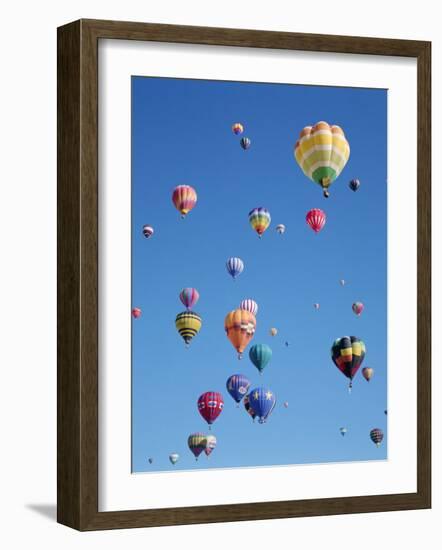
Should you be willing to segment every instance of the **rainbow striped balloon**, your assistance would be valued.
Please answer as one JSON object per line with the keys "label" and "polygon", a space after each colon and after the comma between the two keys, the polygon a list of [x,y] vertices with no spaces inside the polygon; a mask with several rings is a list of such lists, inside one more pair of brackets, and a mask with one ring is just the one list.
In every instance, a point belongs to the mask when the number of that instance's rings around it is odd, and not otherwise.
{"label": "rainbow striped balloon", "polygon": [[295,145],[294,154],[296,160],[302,170],[307,177],[321,186],[326,197],[330,196],[328,190],[330,185],[339,175],[345,166],[350,156],[350,147],[345,137],[343,130],[337,125],[329,125],[327,122],[321,121],[312,126],[306,126],[301,132],[298,140]]}
{"label": "rainbow striped balloon", "polygon": [[252,209],[249,213],[249,221],[251,226],[258,234],[260,238],[264,232],[269,226],[271,222],[271,218],[270,213],[266,208],[260,207]]}

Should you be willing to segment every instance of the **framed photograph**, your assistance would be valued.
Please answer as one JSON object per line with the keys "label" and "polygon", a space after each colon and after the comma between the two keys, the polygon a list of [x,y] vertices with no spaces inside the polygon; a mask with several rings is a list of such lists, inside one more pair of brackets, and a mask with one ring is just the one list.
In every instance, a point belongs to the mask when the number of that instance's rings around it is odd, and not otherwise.
{"label": "framed photograph", "polygon": [[430,42],[91,20],[80,20],[58,28],[58,521],[79,531],[429,508],[431,504],[430,168],[431,150]]}

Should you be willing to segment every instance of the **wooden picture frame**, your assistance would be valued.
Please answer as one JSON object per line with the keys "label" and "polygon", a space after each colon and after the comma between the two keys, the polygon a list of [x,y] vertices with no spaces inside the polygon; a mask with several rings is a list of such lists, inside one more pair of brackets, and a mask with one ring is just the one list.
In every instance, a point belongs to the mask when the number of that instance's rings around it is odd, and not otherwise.
{"label": "wooden picture frame", "polygon": [[[58,461],[58,522],[82,531],[105,529],[251,520],[427,508],[431,507],[431,384],[430,380],[431,334],[431,281],[430,265],[431,195],[430,180],[431,158],[431,46],[430,42],[357,37],[322,35],[93,20],[80,20],[58,28]],[[418,214],[418,310],[417,447],[417,493],[411,493],[222,505],[107,512],[98,512],[98,188],[98,123],[98,43],[99,39],[132,40],[337,53],[411,57],[417,59],[418,83],[418,174],[417,210]]]}

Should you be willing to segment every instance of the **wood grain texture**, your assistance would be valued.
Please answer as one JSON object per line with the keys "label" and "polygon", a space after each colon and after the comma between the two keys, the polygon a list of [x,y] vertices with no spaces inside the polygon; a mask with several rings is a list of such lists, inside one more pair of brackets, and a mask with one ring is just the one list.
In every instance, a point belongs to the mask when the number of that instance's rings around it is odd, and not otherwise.
{"label": "wood grain texture", "polygon": [[[336,36],[107,21],[81,20],[58,28],[58,423],[58,522],[80,530],[89,530],[248,520],[427,508],[431,506],[431,363],[431,283],[430,274],[431,190],[430,186],[431,108],[430,80],[431,48],[428,42],[356,37]],[[418,489],[416,493],[342,498],[128,511],[98,512],[98,123],[98,41],[102,38],[326,52],[416,57],[418,65],[418,252],[418,385],[417,389],[418,421]]]}

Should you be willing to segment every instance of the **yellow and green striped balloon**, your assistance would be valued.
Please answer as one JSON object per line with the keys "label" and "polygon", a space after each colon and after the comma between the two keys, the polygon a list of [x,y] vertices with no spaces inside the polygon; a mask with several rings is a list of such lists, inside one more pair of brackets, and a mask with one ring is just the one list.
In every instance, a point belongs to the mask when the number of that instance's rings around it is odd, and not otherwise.
{"label": "yellow and green striped balloon", "polygon": [[306,176],[320,185],[323,189],[325,198],[329,196],[328,189],[330,185],[339,175],[345,166],[350,156],[350,147],[343,131],[338,125],[329,125],[327,122],[321,121],[312,126],[308,126],[303,129],[295,146],[294,153],[295,159]]}

